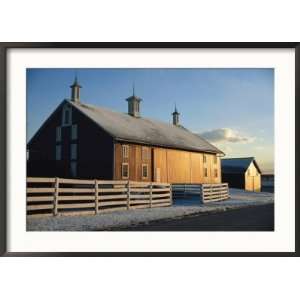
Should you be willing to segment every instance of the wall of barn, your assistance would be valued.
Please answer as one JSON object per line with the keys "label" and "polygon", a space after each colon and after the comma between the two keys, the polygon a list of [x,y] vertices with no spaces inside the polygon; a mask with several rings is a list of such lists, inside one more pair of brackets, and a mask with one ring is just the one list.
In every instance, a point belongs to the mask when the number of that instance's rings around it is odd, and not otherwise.
{"label": "wall of barn", "polygon": [[252,162],[245,173],[245,190],[259,192],[261,189],[261,176],[259,172],[253,162]]}
{"label": "wall of barn", "polygon": [[[169,149],[158,147],[151,147],[134,144],[123,143],[125,144],[117,143],[115,145],[115,154],[114,179],[118,180],[122,179],[122,163],[128,163],[129,167],[129,179],[137,181],[155,181],[173,183],[221,183],[221,175],[220,160],[217,156],[214,160],[215,155],[179,150]],[[149,164],[149,174],[148,178],[142,178],[142,165]],[[146,147],[151,154],[148,160],[143,159],[142,149]],[[122,145],[126,145],[129,146],[129,152],[128,157],[123,157]]]}
{"label": "wall of barn", "polygon": [[[152,154],[151,147],[138,145],[134,144],[126,144],[115,143],[115,148],[114,153],[115,151],[114,172],[114,179],[119,180],[126,179],[136,181],[146,181],[144,182],[152,181]],[[128,178],[122,177],[122,164],[128,164],[129,170]],[[142,166],[144,165],[148,166],[148,173],[146,177],[142,177]],[[128,147],[128,156],[123,156],[123,145]]]}
{"label": "wall of barn", "polygon": [[[28,145],[29,153],[29,159],[27,163],[27,176],[56,177],[62,177],[113,179],[113,150],[114,145],[112,137],[110,136],[84,115],[68,104],[64,104],[55,111],[44,124],[36,135]],[[63,108],[66,106],[71,107],[71,121],[69,125],[63,125]],[[56,153],[56,146],[61,146],[61,158],[57,160]],[[72,125],[77,125],[77,133],[76,138],[72,137]],[[76,156],[71,158],[71,149],[72,145],[76,145]],[[57,128],[59,127],[61,131],[61,137],[59,141],[57,139]],[[75,168],[75,173],[72,172],[72,163]]]}

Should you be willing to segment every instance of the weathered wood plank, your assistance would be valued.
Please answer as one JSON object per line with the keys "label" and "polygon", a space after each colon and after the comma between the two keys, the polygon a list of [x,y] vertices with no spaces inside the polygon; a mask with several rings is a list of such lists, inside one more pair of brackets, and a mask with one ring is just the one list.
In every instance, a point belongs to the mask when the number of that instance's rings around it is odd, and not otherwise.
{"label": "weathered wood plank", "polygon": [[70,203],[66,204],[60,204],[58,205],[58,209],[64,209],[69,208],[67,209],[78,208],[90,208],[95,207],[95,204],[93,203]]}
{"label": "weathered wood plank", "polygon": [[224,196],[224,198],[210,199],[203,199],[203,201],[204,203],[215,202],[228,199],[229,198],[225,198]]}
{"label": "weathered wood plank", "polygon": [[153,193],[156,192],[169,192],[170,190],[169,186],[168,188],[153,188]]}
{"label": "weathered wood plank", "polygon": [[202,190],[205,192],[217,191],[228,190],[228,188],[227,187],[223,187],[221,188],[207,188]]}
{"label": "weathered wood plank", "polygon": [[152,207],[166,207],[171,206],[169,202],[164,203],[154,204],[153,203]]}
{"label": "weathered wood plank", "polygon": [[121,200],[119,201],[110,201],[100,202],[100,203],[99,207],[103,207],[117,205],[127,205],[127,200]]}
{"label": "weathered wood plank", "polygon": [[112,185],[126,185],[127,181],[121,180],[98,180],[98,184],[101,185],[107,185],[105,184]]}
{"label": "weathered wood plank", "polygon": [[59,211],[58,214],[60,216],[73,216],[90,215],[94,215],[95,213],[94,208],[93,210],[77,211]]}
{"label": "weathered wood plank", "polygon": [[109,212],[120,211],[127,210],[127,207],[126,206],[124,207],[108,208],[103,207],[103,209],[102,207],[100,211],[99,209],[99,213],[103,213],[101,212],[105,213]]}
{"label": "weathered wood plank", "polygon": [[134,205],[129,208],[133,210],[135,209],[148,208],[150,208],[150,204],[144,205],[146,204],[141,204],[143,205]]}
{"label": "weathered wood plank", "polygon": [[152,201],[153,204],[158,203],[170,203],[170,200],[168,199],[157,199]]}
{"label": "weathered wood plank", "polygon": [[95,191],[95,189],[93,188],[60,188],[59,191],[59,193],[94,193]]}
{"label": "weathered wood plank", "polygon": [[228,191],[226,190],[215,191],[211,190],[213,191],[206,191],[202,193],[205,194],[209,194],[207,195],[212,194],[217,194],[228,193]]}
{"label": "weathered wood plank", "polygon": [[94,181],[92,180],[78,179],[74,179],[60,178],[60,183],[69,184],[86,184],[93,185],[94,183]]}
{"label": "weathered wood plank", "polygon": [[54,200],[54,196],[53,195],[51,196],[31,196],[27,197],[27,202],[37,202],[48,201],[52,201]]}
{"label": "weathered wood plank", "polygon": [[34,177],[27,177],[27,183],[53,183],[55,182],[55,178],[50,178]]}
{"label": "weathered wood plank", "polygon": [[125,194],[122,194],[118,195],[103,195],[99,196],[99,200],[103,200],[116,199],[126,199],[127,197],[127,195]]}
{"label": "weathered wood plank", "polygon": [[53,204],[44,204],[42,205],[27,205],[27,211],[43,210],[49,209],[53,209]]}
{"label": "weathered wood plank", "polygon": [[28,215],[27,214],[27,218],[31,219],[38,218],[51,217],[49,216],[53,217],[53,213],[37,213]]}
{"label": "weathered wood plank", "polygon": [[149,204],[150,207],[150,201],[148,200],[131,200],[131,205],[140,204]]}
{"label": "weathered wood plank", "polygon": [[97,190],[101,193],[120,193],[125,192],[128,190],[125,188],[106,188],[104,189],[102,188]]}
{"label": "weathered wood plank", "polygon": [[131,194],[130,197],[132,199],[149,199],[150,197],[150,195],[139,195],[133,194],[135,195]]}
{"label": "weathered wood plank", "polygon": [[170,197],[170,193],[165,193],[167,194],[158,194],[160,195],[154,194],[152,195],[152,199],[161,198],[169,198]]}
{"label": "weathered wood plank", "polygon": [[27,193],[54,193],[55,189],[53,188],[27,188]]}
{"label": "weathered wood plank", "polygon": [[60,194],[59,199],[60,200],[68,201],[71,200],[93,200],[95,199],[94,195],[84,195],[78,196],[80,195],[65,196],[61,196]]}
{"label": "weathered wood plank", "polygon": [[131,192],[150,192],[150,188],[132,188],[132,185],[131,187]]}

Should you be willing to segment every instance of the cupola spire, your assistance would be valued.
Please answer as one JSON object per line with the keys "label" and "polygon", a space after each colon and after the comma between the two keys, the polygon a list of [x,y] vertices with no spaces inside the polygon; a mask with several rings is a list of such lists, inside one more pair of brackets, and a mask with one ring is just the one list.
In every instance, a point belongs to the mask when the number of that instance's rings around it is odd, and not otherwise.
{"label": "cupola spire", "polygon": [[135,86],[133,83],[132,92],[132,96],[131,96],[125,100],[128,102],[128,114],[134,117],[140,117],[140,103],[142,100],[142,99],[136,96],[135,93]]}
{"label": "cupola spire", "polygon": [[173,114],[172,112],[173,118],[173,125],[174,125],[178,126],[179,124],[179,117],[180,113],[177,111],[176,102],[175,104],[175,108]]}
{"label": "cupola spire", "polygon": [[71,90],[71,101],[76,102],[80,102],[80,89],[81,87],[78,82],[77,76],[76,74],[74,81],[74,83],[70,86]]}

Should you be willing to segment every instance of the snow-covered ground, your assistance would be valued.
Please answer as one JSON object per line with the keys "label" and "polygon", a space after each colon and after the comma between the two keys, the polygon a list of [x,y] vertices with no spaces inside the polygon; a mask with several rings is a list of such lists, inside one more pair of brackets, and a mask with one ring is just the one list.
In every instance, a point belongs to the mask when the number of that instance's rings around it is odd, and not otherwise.
{"label": "snow-covered ground", "polygon": [[265,193],[247,192],[243,190],[235,189],[230,189],[230,199],[224,201],[202,204],[198,197],[186,199],[176,199],[172,207],[141,209],[108,213],[103,213],[98,215],[84,216],[66,216],[34,218],[27,218],[27,231],[85,231],[108,230],[114,228],[127,227],[139,224],[146,224],[151,221],[166,219],[182,218],[187,215],[211,213],[220,212],[225,210],[266,204],[274,202],[274,193]]}

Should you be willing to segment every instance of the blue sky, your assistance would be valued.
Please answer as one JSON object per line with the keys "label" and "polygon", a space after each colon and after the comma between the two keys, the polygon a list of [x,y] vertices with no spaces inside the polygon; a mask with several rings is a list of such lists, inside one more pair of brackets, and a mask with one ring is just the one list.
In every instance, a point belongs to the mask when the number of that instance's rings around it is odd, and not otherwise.
{"label": "blue sky", "polygon": [[29,140],[43,122],[62,100],[70,97],[70,87],[76,72],[81,86],[81,101],[87,103],[110,108],[116,111],[127,112],[127,106],[125,99],[132,94],[132,86],[134,81],[136,94],[143,99],[141,106],[141,115],[147,117],[170,122],[175,102],[180,113],[180,123],[193,132],[201,134],[226,153],[226,157],[234,157],[255,156],[264,171],[273,171],[274,149],[274,73],[273,69],[256,69],[251,69],[76,69],[27,69],[27,139]]}

